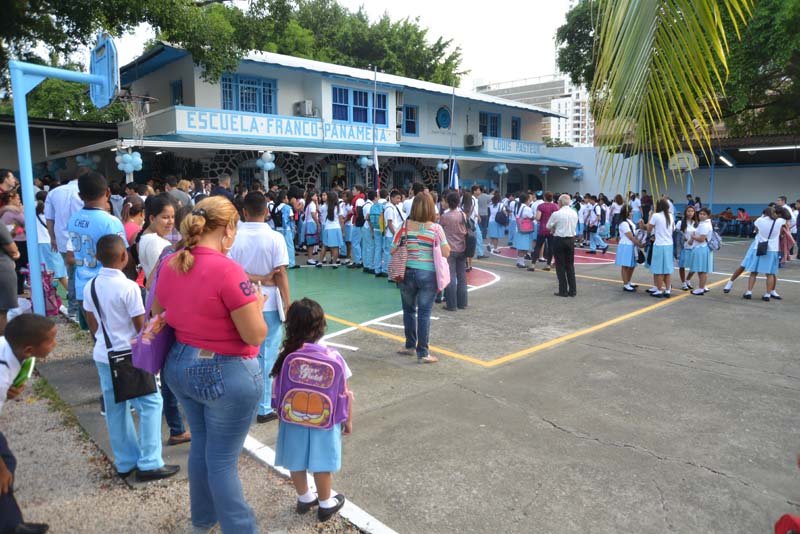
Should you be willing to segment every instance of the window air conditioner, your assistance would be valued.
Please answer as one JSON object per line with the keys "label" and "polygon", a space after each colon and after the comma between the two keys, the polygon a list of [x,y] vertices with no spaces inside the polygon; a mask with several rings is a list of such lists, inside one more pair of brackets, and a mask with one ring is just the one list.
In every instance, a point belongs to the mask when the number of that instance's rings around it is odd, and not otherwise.
{"label": "window air conditioner", "polygon": [[404,104],[404,93],[400,91],[396,91],[396,107],[398,108],[402,108]]}
{"label": "window air conditioner", "polygon": [[305,100],[294,103],[294,115],[304,117],[313,117],[314,115],[313,104],[312,100]]}
{"label": "window air conditioner", "polygon": [[475,147],[483,147],[483,137],[482,133],[478,132],[479,133],[474,133],[466,134],[464,138],[464,145],[466,148]]}

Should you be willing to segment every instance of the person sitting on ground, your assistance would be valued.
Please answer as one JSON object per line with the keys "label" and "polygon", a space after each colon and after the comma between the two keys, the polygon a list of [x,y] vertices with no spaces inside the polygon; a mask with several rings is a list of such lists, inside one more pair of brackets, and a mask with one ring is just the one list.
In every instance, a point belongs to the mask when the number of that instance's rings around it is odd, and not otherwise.
{"label": "person sitting on ground", "polygon": [[[4,337],[0,337],[0,413],[6,400],[12,400],[20,396],[24,388],[24,383],[17,386],[13,385],[25,361],[32,357],[44,360],[56,346],[56,325],[51,319],[35,314],[21,314],[8,323]],[[4,435],[0,431],[0,532],[7,533],[43,534],[49,530],[48,524],[25,523],[20,509],[15,499],[13,485],[16,473],[16,460]]]}
{"label": "person sitting on ground", "polygon": [[[136,481],[150,481],[171,477],[181,469],[176,465],[165,465],[162,457],[161,430],[162,398],[158,391],[126,401],[116,402],[109,360],[109,353],[130,350],[130,342],[143,327],[145,311],[138,285],[123,274],[122,269],[127,265],[128,257],[126,243],[122,237],[111,234],[100,238],[96,246],[96,258],[103,266],[95,278],[85,285],[83,295],[83,306],[89,328],[96,341],[93,352],[93,358],[97,368],[106,409],[105,418],[117,474],[124,479],[136,471]],[[131,406],[136,410],[139,420],[138,437],[130,411]]]}
{"label": "person sitting on ground", "polygon": [[[325,332],[326,322],[323,308],[315,301],[305,298],[291,304],[286,316],[286,336],[282,349],[270,375],[275,379],[275,392],[281,398],[276,398],[273,407],[282,414],[279,424],[275,461],[276,465],[288,469],[297,494],[296,513],[303,515],[318,505],[318,519],[324,522],[334,516],[345,504],[345,496],[332,491],[333,474],[341,469],[341,436],[352,433],[352,408],[353,396],[346,383],[352,374],[343,357],[337,351],[327,348],[321,340]],[[289,374],[282,369],[288,357],[290,368],[299,361],[290,359],[295,354],[313,362],[303,364],[309,366],[319,365],[334,370],[333,383],[339,386],[329,396],[337,398],[337,402],[348,402],[347,411],[339,411],[339,416],[345,420],[332,420],[329,427],[315,427],[308,423],[301,424],[293,422],[289,416],[294,403],[290,396],[293,391],[287,382]],[[317,491],[316,495],[308,488],[308,472],[313,473]],[[330,417],[337,415],[335,408]]]}

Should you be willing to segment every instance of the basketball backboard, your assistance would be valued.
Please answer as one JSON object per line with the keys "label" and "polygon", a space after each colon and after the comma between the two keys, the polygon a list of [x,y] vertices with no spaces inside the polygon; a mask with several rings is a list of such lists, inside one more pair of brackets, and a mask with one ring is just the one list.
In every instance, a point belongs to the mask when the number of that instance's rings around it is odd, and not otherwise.
{"label": "basketball backboard", "polygon": [[99,33],[97,42],[91,53],[90,62],[90,73],[104,77],[107,81],[105,85],[93,84],[90,85],[90,99],[97,108],[102,108],[108,105],[114,100],[118,93],[120,85],[120,78],[117,52],[114,41],[108,33]]}

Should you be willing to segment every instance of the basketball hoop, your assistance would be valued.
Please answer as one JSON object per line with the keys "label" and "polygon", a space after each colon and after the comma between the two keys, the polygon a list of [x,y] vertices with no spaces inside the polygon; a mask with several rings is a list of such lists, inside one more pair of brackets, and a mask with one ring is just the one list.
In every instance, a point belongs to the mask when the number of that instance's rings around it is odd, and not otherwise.
{"label": "basketball hoop", "polygon": [[131,91],[121,90],[117,98],[122,104],[131,122],[133,133],[133,140],[141,142],[143,140],[147,125],[146,116],[150,111],[150,107],[151,103],[155,103],[159,100],[153,97],[141,95],[134,95],[129,92]]}

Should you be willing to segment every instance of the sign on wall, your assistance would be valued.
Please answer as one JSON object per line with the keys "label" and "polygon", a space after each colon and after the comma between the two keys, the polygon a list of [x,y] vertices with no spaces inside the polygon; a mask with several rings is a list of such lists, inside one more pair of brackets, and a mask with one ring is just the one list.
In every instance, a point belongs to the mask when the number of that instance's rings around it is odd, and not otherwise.
{"label": "sign on wall", "polygon": [[[339,122],[324,122],[319,119],[310,118],[255,114],[235,111],[176,107],[176,133],[181,134],[247,137],[339,143],[356,143],[373,144],[373,128],[369,125]],[[396,144],[395,131],[387,128],[376,127],[374,131],[374,142],[378,144]]]}
{"label": "sign on wall", "polygon": [[544,143],[508,139],[506,138],[494,138],[484,137],[483,151],[495,154],[528,155],[536,155],[541,154]]}

